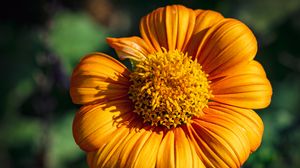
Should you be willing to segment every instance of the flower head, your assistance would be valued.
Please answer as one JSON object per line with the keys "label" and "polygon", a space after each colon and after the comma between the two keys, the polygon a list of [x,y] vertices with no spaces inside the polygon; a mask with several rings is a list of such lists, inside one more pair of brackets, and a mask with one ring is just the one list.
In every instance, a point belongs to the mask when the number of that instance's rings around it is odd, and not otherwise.
{"label": "flower head", "polygon": [[240,167],[247,159],[250,153],[256,150],[260,145],[263,132],[263,124],[261,118],[251,109],[258,109],[267,107],[271,101],[272,88],[261,65],[254,58],[257,51],[257,43],[253,34],[247,26],[237,20],[224,18],[221,14],[208,10],[193,10],[180,5],[174,5],[158,9],[143,17],[140,24],[141,37],[113,38],[108,38],[107,42],[117,53],[120,59],[132,59],[135,63],[135,67],[131,72],[118,61],[102,53],[93,53],[83,58],[72,74],[70,94],[74,103],[83,105],[75,117],[73,124],[73,134],[76,142],[87,154],[88,163],[90,167],[162,167]]}

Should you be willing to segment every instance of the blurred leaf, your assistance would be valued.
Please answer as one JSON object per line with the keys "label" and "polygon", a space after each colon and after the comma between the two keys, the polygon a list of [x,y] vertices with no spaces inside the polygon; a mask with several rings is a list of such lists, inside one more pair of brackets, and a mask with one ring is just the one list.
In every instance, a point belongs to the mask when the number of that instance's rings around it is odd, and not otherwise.
{"label": "blurred leaf", "polygon": [[34,87],[34,83],[32,78],[24,78],[26,79],[22,79],[20,82],[16,83],[16,84],[15,88],[12,88],[8,94],[6,101],[6,105],[5,111],[7,112],[6,116],[6,120],[9,118],[15,118],[17,114],[15,113],[18,112],[21,105],[23,101],[27,99],[33,91]]}
{"label": "blurred leaf", "polygon": [[272,104],[275,106],[284,110],[293,111],[297,111],[295,110],[299,107],[300,95],[294,93],[300,93],[300,80],[298,79],[288,78],[285,80],[280,82],[279,84],[274,91],[274,95]]}
{"label": "blurred leaf", "polygon": [[66,69],[69,74],[73,68],[75,64],[79,62],[80,58],[89,53],[94,52],[98,50],[102,50],[107,46],[105,42],[105,38],[107,37],[107,30],[103,27],[100,26],[93,22],[87,14],[81,13],[62,12],[56,15],[53,20],[53,26],[49,34],[49,41],[52,49],[56,52],[63,62]]}
{"label": "blurred leaf", "polygon": [[39,121],[31,119],[21,118],[16,119],[10,120],[10,122],[6,122],[5,126],[1,130],[1,135],[5,135],[6,136],[1,136],[0,140],[1,144],[5,144],[8,146],[22,146],[23,143],[29,142],[33,144],[37,145],[37,140],[41,133],[41,130]]}
{"label": "blurred leaf", "polygon": [[265,0],[263,1],[255,0],[253,1],[245,1],[244,3],[240,3],[240,5],[238,9],[237,10],[237,17],[245,22],[255,29],[255,30],[261,34],[269,33],[272,28],[279,23],[291,14],[300,9],[300,1],[298,0],[287,0],[283,2],[284,1],[278,0]]}
{"label": "blurred leaf", "polygon": [[50,135],[51,141],[51,146],[49,147],[48,160],[50,167],[60,168],[61,167],[68,162],[69,162],[83,156],[83,154],[84,154],[76,144],[73,138],[72,131],[72,123],[74,115],[75,110],[60,118],[62,119],[56,121],[52,126]]}
{"label": "blurred leaf", "polygon": [[[29,94],[28,93],[32,89],[31,82],[27,82],[32,80],[33,73],[37,70],[37,66],[35,62],[35,58],[43,51],[43,45],[41,40],[39,37],[39,32],[33,30],[22,28],[12,25],[6,24],[8,25],[0,25],[0,37],[1,35],[0,44],[1,54],[0,69],[1,67],[0,75],[5,78],[5,82],[1,82],[0,87],[1,96],[0,97],[0,118],[7,113],[11,113],[15,112],[9,109],[17,109],[19,106],[18,102]],[[14,90],[15,88],[19,88],[18,91]]]}

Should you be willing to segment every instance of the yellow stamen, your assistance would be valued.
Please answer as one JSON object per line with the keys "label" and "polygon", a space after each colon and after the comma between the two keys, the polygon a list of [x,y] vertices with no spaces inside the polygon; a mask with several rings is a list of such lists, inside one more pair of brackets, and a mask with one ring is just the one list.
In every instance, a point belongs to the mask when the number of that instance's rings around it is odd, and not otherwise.
{"label": "yellow stamen", "polygon": [[192,60],[188,55],[176,50],[167,52],[165,49],[163,52],[157,52],[149,55],[142,61],[137,64],[135,69],[131,74],[131,78],[132,84],[129,90],[130,97],[135,105],[135,109],[134,112],[140,115],[145,120],[143,121],[155,126],[163,125],[169,128],[188,123],[193,116],[199,117],[203,114],[202,109],[207,106],[208,100],[212,95],[209,89],[209,82],[207,79],[207,74],[204,73],[200,64],[196,60]]}

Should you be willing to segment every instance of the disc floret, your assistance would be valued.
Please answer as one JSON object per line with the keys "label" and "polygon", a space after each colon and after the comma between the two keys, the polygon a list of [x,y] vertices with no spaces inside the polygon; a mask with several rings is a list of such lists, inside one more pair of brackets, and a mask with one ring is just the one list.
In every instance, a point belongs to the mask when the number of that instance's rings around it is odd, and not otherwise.
{"label": "disc floret", "polygon": [[135,107],[134,112],[141,116],[145,122],[155,126],[163,125],[169,128],[176,127],[183,124],[189,123],[192,117],[196,116],[198,117],[203,114],[202,109],[207,106],[208,101],[211,96],[211,92],[209,88],[209,82],[207,78],[208,75],[204,73],[201,66],[197,61],[177,50],[169,51],[163,50],[163,52],[157,52],[149,55],[137,64],[135,69],[130,76],[132,84],[129,90],[130,98],[133,102]]}

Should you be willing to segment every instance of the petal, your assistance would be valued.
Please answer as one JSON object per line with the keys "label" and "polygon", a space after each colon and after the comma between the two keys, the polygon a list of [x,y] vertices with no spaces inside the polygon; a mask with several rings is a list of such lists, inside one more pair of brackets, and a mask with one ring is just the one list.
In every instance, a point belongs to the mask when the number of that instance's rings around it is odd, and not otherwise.
{"label": "petal", "polygon": [[233,123],[228,119],[215,115],[204,115],[204,118],[194,119],[192,124],[188,128],[189,136],[193,139],[194,145],[198,154],[201,158],[206,167],[224,167],[237,168],[241,166],[245,161],[248,157],[250,153],[250,145],[248,139],[246,135],[237,125]]}
{"label": "petal", "polygon": [[86,158],[88,166],[90,168],[94,168],[93,163],[93,162],[95,158],[96,152],[87,152],[87,160]]}
{"label": "petal", "polygon": [[[137,168],[142,167],[155,167],[156,157],[158,150],[159,145],[162,137],[162,134],[156,134],[158,133],[152,131],[147,128],[145,128],[136,132],[136,134],[127,142],[122,151],[120,155],[120,162],[119,167],[133,167]],[[148,152],[148,156],[144,155]],[[148,164],[145,160],[149,161]],[[152,145],[152,150],[151,148]]]}
{"label": "petal", "polygon": [[196,34],[208,28],[209,28],[214,25],[220,21],[224,19],[224,18],[220,13],[210,10],[198,10],[194,11],[197,13],[193,34]]}
{"label": "petal", "polygon": [[169,130],[165,135],[160,145],[157,157],[157,161],[156,166],[158,168],[175,168],[175,145],[174,147],[175,137],[174,132],[173,130]]}
{"label": "petal", "polygon": [[245,64],[239,64],[223,71],[213,76],[208,76],[208,80],[212,81],[213,82],[219,80],[224,77],[231,76],[238,74],[242,74],[240,73],[247,74],[254,74],[259,75],[265,77],[266,77],[266,73],[265,73],[264,69],[260,63],[255,60],[253,60]]}
{"label": "petal", "polygon": [[[133,162],[129,162],[130,167],[141,168],[154,168],[156,164],[157,155],[160,144],[163,136],[163,132],[161,131],[153,131],[147,140],[142,147],[135,161]],[[139,148],[135,148],[133,149],[137,149]]]}
{"label": "petal", "polygon": [[192,141],[186,134],[187,131],[185,126],[181,127],[166,131],[165,135],[160,145],[157,157],[157,160],[156,167],[160,168],[164,168],[166,167],[170,168],[179,167],[177,168],[186,167],[201,168],[205,168],[205,166],[198,155],[192,143]]}
{"label": "petal", "polygon": [[190,143],[187,138],[184,131],[179,127],[174,130],[175,138],[175,160],[176,168],[189,167],[193,167],[193,157],[191,148]]}
{"label": "petal", "polygon": [[199,45],[192,45],[197,51],[194,56],[203,67],[204,71],[211,76],[218,74],[225,70],[230,68],[238,64],[243,64],[247,63],[253,59],[257,51],[257,42],[255,37],[249,28],[241,22],[233,19],[223,19],[213,26],[209,28],[205,35],[195,39],[192,43],[196,43]]}
{"label": "petal", "polygon": [[111,101],[107,103],[90,105],[84,106],[76,113],[73,123],[73,134],[75,141],[80,147],[82,149],[86,151],[91,151],[95,150],[99,148],[106,143],[107,137],[111,136],[120,124],[124,124],[128,125],[128,123],[136,117],[132,112],[133,110],[132,102],[129,100],[123,99],[125,100],[119,100]]}
{"label": "petal", "polygon": [[185,131],[185,132],[189,141],[191,149],[193,164],[193,168],[206,168],[206,167],[200,157],[202,155],[198,155],[193,139],[188,136],[188,132],[186,128]]}
{"label": "petal", "polygon": [[116,99],[128,96],[128,89],[130,84],[129,79],[129,72],[126,67],[113,58],[102,53],[95,53],[87,56],[82,59],[73,72],[71,79],[70,94],[73,102],[77,104],[84,104],[93,102],[98,101],[107,101]]}
{"label": "petal", "polygon": [[188,42],[193,32],[195,21],[195,12],[192,10],[180,5],[171,5],[173,6],[168,6],[164,8],[159,8],[151,13],[142,18],[140,25],[140,29],[141,35],[148,45],[153,47],[157,51],[162,51],[162,47],[168,50],[172,50],[177,49],[181,51]]}
{"label": "petal", "polygon": [[128,58],[128,59],[132,59],[136,61],[138,61],[142,60],[149,54],[153,52],[154,51],[150,49],[143,39],[142,38],[133,36],[135,37],[121,38],[107,38],[107,42],[111,47],[115,49],[116,52],[121,60]]}
{"label": "petal", "polygon": [[255,151],[260,145],[262,138],[264,128],[263,123],[260,117],[252,110],[248,109],[244,109],[227,105],[222,104],[215,102],[210,102],[208,106],[210,107],[204,110],[204,113],[211,115],[216,115],[221,117],[230,119],[232,123],[236,124],[237,127],[246,134],[250,143],[250,146],[251,152]]}
{"label": "petal", "polygon": [[88,159],[90,167],[127,167],[146,168],[155,167],[158,149],[162,139],[163,135],[163,131],[157,131],[142,127],[141,122],[137,121],[133,122],[134,124],[127,127],[121,126],[115,134],[107,138],[107,143],[97,151],[92,153],[90,159]]}
{"label": "petal", "polygon": [[118,159],[113,159],[121,152],[118,152],[118,148],[123,145],[122,144],[126,138],[129,134],[130,133],[130,129],[125,126],[120,126],[115,132],[115,134],[111,134],[111,136],[107,137],[107,143],[101,147],[98,151],[96,155],[97,160],[94,161],[94,165],[98,165],[95,167],[115,167],[117,164]]}
{"label": "petal", "polygon": [[267,107],[270,103],[272,94],[272,90],[271,85],[268,79],[266,78],[265,73],[262,67],[259,63],[255,62],[251,62],[242,68],[237,71],[219,80],[212,82],[211,86],[212,94],[214,95],[211,100],[239,107],[245,108],[256,109],[263,108]]}
{"label": "petal", "polygon": [[195,26],[193,32],[189,45],[187,46],[187,50],[188,54],[194,58],[197,54],[198,50],[200,50],[199,45],[199,44],[209,29],[211,27],[219,22],[225,18],[219,13],[214,11],[208,10],[195,10],[196,16]]}
{"label": "petal", "polygon": [[[126,126],[122,126],[120,127],[116,130],[114,135],[107,137],[106,142],[106,144],[104,145],[99,149],[95,152],[94,159],[91,164],[92,164],[92,167],[119,167],[119,159],[122,151],[125,146],[128,142],[128,141],[132,139],[133,136],[140,137],[141,133],[140,135],[136,130],[138,130],[138,128],[141,128],[141,121],[140,123],[138,119],[136,120],[131,122],[131,124]],[[139,131],[143,133],[144,130]],[[132,129],[132,128],[136,128],[137,129]]]}

